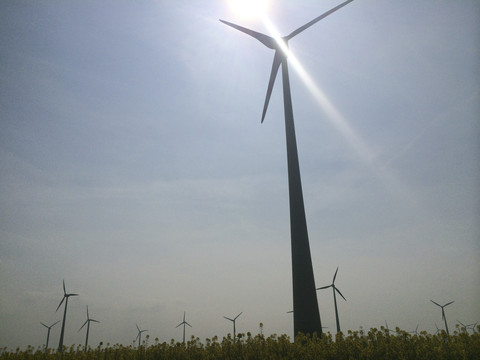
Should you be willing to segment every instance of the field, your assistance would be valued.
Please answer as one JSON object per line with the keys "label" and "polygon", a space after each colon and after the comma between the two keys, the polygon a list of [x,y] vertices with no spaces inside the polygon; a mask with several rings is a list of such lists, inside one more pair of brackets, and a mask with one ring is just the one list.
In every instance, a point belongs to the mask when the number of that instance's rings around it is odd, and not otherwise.
{"label": "field", "polygon": [[81,346],[66,348],[63,354],[49,349],[46,353],[40,348],[29,347],[24,350],[11,351],[5,348],[1,350],[0,360],[55,359],[88,359],[111,360],[136,359],[140,360],[175,359],[313,359],[393,359],[430,359],[434,360],[453,359],[480,359],[480,327],[479,325],[471,335],[463,328],[457,328],[453,335],[448,335],[443,331],[435,335],[424,332],[413,334],[397,329],[393,331],[382,327],[378,329],[374,328],[367,332],[361,329],[357,331],[350,331],[346,334],[339,333],[335,337],[328,333],[319,338],[315,336],[312,338],[299,335],[294,343],[287,335],[265,337],[264,335],[238,334],[235,340],[229,335],[220,340],[216,337],[202,341],[194,336],[185,344],[173,341],[160,343],[157,338],[151,345],[148,337],[138,349],[131,346],[101,344],[96,348],[85,350]]}

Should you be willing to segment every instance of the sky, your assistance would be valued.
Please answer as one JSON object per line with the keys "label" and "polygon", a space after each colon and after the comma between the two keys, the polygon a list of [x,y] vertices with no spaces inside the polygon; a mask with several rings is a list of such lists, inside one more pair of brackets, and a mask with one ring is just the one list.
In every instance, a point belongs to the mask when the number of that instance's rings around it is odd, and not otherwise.
{"label": "sky", "polygon": [[[290,240],[287,172],[281,78],[277,79],[264,123],[260,122],[274,52],[256,40],[217,21],[223,19],[270,35],[272,25],[284,36],[341,2],[328,0],[270,1],[262,16],[247,16],[236,11],[227,0],[159,0],[155,1],[0,2],[0,347],[42,346],[46,339],[46,330],[40,323],[52,324],[63,317],[62,309],[55,311],[63,295],[62,280],[68,292],[81,294],[69,300],[64,344],[84,344],[86,308],[97,322],[90,327],[89,344],[131,344],[137,335],[136,323],[152,339],[181,341],[183,313],[191,326],[186,333],[203,339],[232,333],[232,323],[224,318],[243,313],[236,321],[237,332],[258,333],[262,322],[264,335],[293,333]],[[348,301],[337,298],[342,330],[387,326],[432,332],[443,327],[440,309],[430,302],[455,302],[445,309],[451,331],[458,321],[469,324],[480,321],[480,124],[479,27],[480,3],[476,1],[356,0],[290,40],[290,79],[305,206],[316,287],[329,285],[338,266],[336,285]],[[322,325],[335,334],[333,298],[331,289],[317,292]],[[49,345],[57,347],[61,324],[52,328]]]}

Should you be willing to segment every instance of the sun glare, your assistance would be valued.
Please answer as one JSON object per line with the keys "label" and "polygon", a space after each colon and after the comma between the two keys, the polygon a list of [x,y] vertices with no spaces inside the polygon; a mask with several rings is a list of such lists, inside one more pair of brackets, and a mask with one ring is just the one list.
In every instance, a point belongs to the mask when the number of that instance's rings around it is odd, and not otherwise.
{"label": "sun glare", "polygon": [[240,17],[244,18],[248,18],[263,17],[267,10],[269,5],[270,0],[228,0],[230,7],[234,13]]}

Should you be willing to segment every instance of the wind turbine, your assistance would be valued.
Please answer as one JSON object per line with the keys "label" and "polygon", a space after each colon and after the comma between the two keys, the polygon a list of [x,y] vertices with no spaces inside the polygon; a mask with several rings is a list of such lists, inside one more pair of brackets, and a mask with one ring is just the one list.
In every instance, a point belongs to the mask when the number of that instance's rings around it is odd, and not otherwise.
{"label": "wind turbine", "polygon": [[183,343],[185,343],[185,325],[187,325],[191,327],[192,327],[187,321],[186,323],[185,316],[185,310],[184,312],[183,321],[175,327],[177,328],[182,325],[183,325]]}
{"label": "wind turbine", "polygon": [[48,329],[47,334],[46,344],[45,347],[45,352],[48,348],[50,332],[51,328],[59,322],[60,321],[58,321],[53,324],[49,326],[45,325],[43,322],[40,322],[42,325]]}
{"label": "wind turbine", "polygon": [[290,214],[292,261],[293,298],[294,312],[294,336],[299,332],[313,335],[314,331],[321,337],[322,329],[313,272],[302,190],[294,123],[293,111],[289,79],[287,58],[288,54],[284,51],[288,46],[288,41],[322,19],[354,0],[348,0],[321,15],[282,38],[278,39],[223,20],[221,22],[253,37],[269,48],[275,50],[275,53],[265,100],[261,122],[263,123],[273,87],[280,65],[282,65],[283,90],[288,170]]}
{"label": "wind turbine", "polygon": [[438,306],[442,309],[442,319],[444,320],[446,332],[448,336],[449,334],[449,332],[446,318],[444,308],[449,305],[455,302],[453,301],[452,301],[444,305],[443,306],[437,303],[432,300],[429,300],[433,303]]}
{"label": "wind turbine", "polygon": [[410,334],[413,334],[418,335],[418,328],[419,326],[418,323],[415,330],[410,332]]}
{"label": "wind turbine", "polygon": [[141,335],[144,331],[145,332],[149,330],[140,330],[139,326],[138,325],[137,323],[136,325],[138,332],[137,336],[134,341],[136,341],[138,338],[138,347],[140,347],[141,341]]}
{"label": "wind turbine", "polygon": [[467,334],[469,329],[473,329],[474,331],[474,328],[476,324],[477,323],[468,324],[464,324],[458,320],[456,321],[463,327],[465,332],[466,332]]}
{"label": "wind turbine", "polygon": [[87,350],[88,342],[89,332],[90,322],[95,322],[99,323],[100,322],[94,319],[91,319],[89,316],[88,305],[87,307],[87,319],[85,322],[78,331],[80,331],[86,324],[87,326],[86,339],[85,343],[85,347],[84,351],[86,352]]}
{"label": "wind turbine", "polygon": [[335,281],[337,274],[338,270],[338,266],[334,275],[333,280],[331,285],[325,286],[316,289],[318,290],[325,289],[331,287],[332,287],[334,299],[335,312],[336,318],[336,322],[337,332],[340,332],[340,326],[338,313],[336,297],[336,292],[338,292],[342,298],[346,301],[345,297],[344,297],[340,291],[335,285]]}
{"label": "wind turbine", "polygon": [[59,342],[58,351],[63,354],[63,343],[65,326],[67,309],[68,304],[68,300],[70,296],[80,296],[77,294],[71,293],[67,293],[66,290],[65,286],[65,282],[63,279],[63,287],[64,295],[61,301],[56,310],[57,312],[65,299],[65,303],[64,312],[62,325],[60,338]]}
{"label": "wind turbine", "polygon": [[236,319],[244,312],[240,312],[242,313],[239,313],[236,317],[232,319],[224,316],[224,318],[233,322],[233,339],[235,343],[236,335]]}

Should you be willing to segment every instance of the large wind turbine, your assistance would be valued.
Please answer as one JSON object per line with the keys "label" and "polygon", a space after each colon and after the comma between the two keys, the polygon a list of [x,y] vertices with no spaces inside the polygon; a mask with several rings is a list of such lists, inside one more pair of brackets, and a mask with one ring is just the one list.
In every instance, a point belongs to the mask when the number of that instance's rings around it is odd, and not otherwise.
{"label": "large wind turbine", "polygon": [[145,332],[149,330],[140,330],[139,326],[138,325],[137,323],[136,325],[138,332],[137,336],[135,340],[139,339],[138,340],[138,347],[140,347],[141,343],[141,335],[144,331]]}
{"label": "large wind turbine", "polygon": [[78,294],[71,293],[67,293],[65,287],[65,282],[63,279],[63,287],[64,295],[61,301],[56,310],[57,312],[65,299],[65,303],[64,312],[62,325],[60,337],[58,349],[58,351],[62,353],[63,351],[63,342],[65,326],[67,309],[68,304],[68,300],[70,296],[78,296]]}
{"label": "large wind turbine", "polygon": [[337,332],[341,332],[340,327],[338,312],[336,297],[336,292],[338,292],[341,297],[346,301],[345,297],[344,297],[340,291],[335,285],[335,281],[337,274],[338,270],[338,266],[337,268],[333,278],[332,283],[331,285],[325,286],[318,288],[317,289],[317,290],[324,289],[331,287],[332,287],[333,293],[335,310],[336,322]]}
{"label": "large wind turbine", "polygon": [[442,309],[442,318],[444,321],[446,332],[448,336],[449,334],[449,332],[446,318],[444,308],[449,305],[453,303],[455,301],[452,301],[444,305],[443,306],[437,303],[432,300],[429,300],[433,303],[438,306]]}
{"label": "large wind turbine", "polygon": [[48,326],[42,322],[40,322],[42,325],[48,329],[47,334],[46,344],[45,347],[45,352],[48,349],[49,339],[51,328],[59,322],[60,321],[58,321],[53,324],[49,326]]}
{"label": "large wind turbine", "polygon": [[224,317],[224,318],[233,322],[233,339],[235,343],[236,335],[236,319],[244,312],[240,312],[242,313],[239,313],[236,317],[232,319],[225,316]]}
{"label": "large wind turbine", "polygon": [[88,305],[87,307],[87,319],[85,322],[78,331],[80,331],[86,324],[87,326],[87,328],[85,346],[84,350],[85,352],[87,351],[89,332],[90,322],[95,322],[99,323],[100,322],[94,319],[91,319],[89,316]]}
{"label": "large wind turbine", "polygon": [[142,333],[146,331],[149,331],[147,330],[140,330],[140,329],[137,324],[134,325],[137,327],[138,333],[136,338],[134,339],[137,340],[138,338],[138,347],[140,347],[140,342],[142,339]]}
{"label": "large wind turbine", "polygon": [[187,321],[186,323],[185,317],[185,313],[184,311],[183,320],[183,321],[175,327],[177,328],[182,325],[183,325],[183,343],[185,343],[185,325],[187,325],[191,327],[192,327]]}
{"label": "large wind turbine", "polygon": [[289,40],[314,24],[352,1],[348,0],[319,16],[281,39],[276,39],[272,37],[223,20],[219,21],[253,37],[269,48],[275,50],[272,68],[263,110],[262,119],[263,123],[279,66],[282,65],[283,92],[286,135],[289,193],[292,260],[293,298],[294,316],[294,337],[299,332],[313,335],[314,331],[319,335],[323,334],[316,293],[307,228],[299,167],[291,96],[288,71],[287,54],[284,50],[288,45]]}

